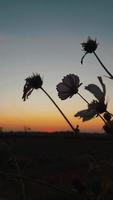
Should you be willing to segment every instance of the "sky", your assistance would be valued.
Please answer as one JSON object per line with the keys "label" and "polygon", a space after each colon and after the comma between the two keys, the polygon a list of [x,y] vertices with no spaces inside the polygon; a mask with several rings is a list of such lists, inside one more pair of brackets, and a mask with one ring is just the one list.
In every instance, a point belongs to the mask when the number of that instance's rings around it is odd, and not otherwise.
{"label": "sky", "polygon": [[102,76],[104,83],[106,84],[107,90],[106,100],[108,101],[108,110],[113,113],[113,86],[112,88],[113,81],[105,77],[106,73],[96,59],[93,54],[87,55],[84,60],[84,64],[82,66],[80,62],[83,52],[80,44],[84,41],[87,41],[87,37],[90,36],[94,39],[96,38],[99,44],[96,52],[102,61],[113,75],[113,70],[112,66],[113,62],[113,28],[112,24],[113,14],[113,0],[84,0],[9,0],[0,0],[0,82],[1,80],[0,87],[0,126],[7,130],[7,131],[24,130],[24,127],[29,127],[33,130],[38,131],[50,131],[71,130],[69,126],[59,112],[45,94],[40,89],[33,92],[27,101],[23,102],[22,99],[23,87],[25,83],[25,78],[32,75],[32,73],[39,73],[43,79],[43,88],[48,92],[71,122],[75,128],[78,123],[81,132],[102,132],[103,121],[98,117],[87,122],[83,122],[79,119],[74,117],[74,114],[80,110],[88,108],[86,104],[77,94],[71,98],[63,101],[59,99],[56,88],[56,85],[61,82],[62,78],[68,74],[73,73],[79,76],[80,80],[83,84],[79,89],[79,93],[82,94],[90,103],[94,97],[83,88],[91,82],[100,86],[96,76]]}

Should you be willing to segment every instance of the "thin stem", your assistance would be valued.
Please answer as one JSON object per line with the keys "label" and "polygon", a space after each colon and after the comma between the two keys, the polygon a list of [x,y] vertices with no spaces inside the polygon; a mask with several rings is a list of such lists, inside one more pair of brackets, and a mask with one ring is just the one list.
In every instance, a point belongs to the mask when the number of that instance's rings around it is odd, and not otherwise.
{"label": "thin stem", "polygon": [[83,61],[85,57],[87,54],[87,52],[84,52],[86,53],[82,56],[81,60],[81,64],[83,64]]}
{"label": "thin stem", "polygon": [[109,78],[113,79],[113,76],[104,65],[99,58],[95,52],[96,51],[93,52],[95,56],[103,68],[107,73],[110,77]]}
{"label": "thin stem", "polygon": [[98,113],[99,116],[104,122],[106,125],[106,120],[99,114]]}
{"label": "thin stem", "polygon": [[107,112],[113,117],[113,114],[108,111]]}
{"label": "thin stem", "polygon": [[41,86],[42,91],[43,91],[48,97],[56,107],[62,115],[69,125],[74,132],[76,133],[75,129],[71,123],[70,122],[62,111],[59,107],[51,97]]}
{"label": "thin stem", "polygon": [[77,93],[88,105],[89,103],[80,93]]}
{"label": "thin stem", "polygon": [[[76,93],[86,102],[89,106],[89,102],[79,93]],[[99,116],[104,122],[106,125],[106,122],[104,118],[99,114],[98,113]]]}

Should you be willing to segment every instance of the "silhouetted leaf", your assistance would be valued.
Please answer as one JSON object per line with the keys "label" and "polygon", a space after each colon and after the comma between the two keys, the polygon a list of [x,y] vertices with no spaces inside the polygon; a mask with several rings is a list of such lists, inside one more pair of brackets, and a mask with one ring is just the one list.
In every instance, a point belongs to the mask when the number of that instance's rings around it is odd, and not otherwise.
{"label": "silhouetted leaf", "polygon": [[102,77],[98,76],[98,79],[102,87],[104,96],[105,96],[106,92],[106,87],[104,83],[103,82]]}
{"label": "silhouetted leaf", "polygon": [[103,93],[99,87],[97,85],[93,84],[89,84],[89,85],[85,87],[85,89],[92,93],[98,100],[102,99],[104,94]]}

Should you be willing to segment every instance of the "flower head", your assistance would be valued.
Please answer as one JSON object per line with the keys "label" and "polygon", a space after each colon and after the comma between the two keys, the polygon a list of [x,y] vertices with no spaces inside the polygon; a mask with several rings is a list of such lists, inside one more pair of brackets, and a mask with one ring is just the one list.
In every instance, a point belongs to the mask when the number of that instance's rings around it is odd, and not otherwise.
{"label": "flower head", "polygon": [[32,92],[34,89],[38,89],[41,88],[41,87],[43,83],[43,82],[39,74],[33,74],[33,75],[26,78],[25,80],[26,82],[24,86],[22,99],[25,101]]}
{"label": "flower head", "polygon": [[84,51],[88,53],[92,53],[96,50],[98,45],[95,38],[95,40],[92,40],[89,36],[87,42],[85,42],[81,43],[82,46]]}
{"label": "flower head", "polygon": [[84,52],[85,50],[85,53],[81,60],[81,65],[83,62],[83,60],[86,55],[86,54],[91,53],[92,53],[96,50],[98,45],[95,38],[95,40],[92,40],[89,36],[87,42],[85,42],[81,43],[83,50]]}
{"label": "flower head", "polygon": [[76,113],[75,116],[75,117],[79,117],[83,119],[83,121],[86,121],[92,119],[95,115],[99,116],[98,115],[106,112],[107,107],[107,103],[105,103],[106,88],[101,77],[98,77],[98,79],[102,87],[102,91],[97,85],[93,84],[90,84],[84,88],[86,89],[90,92],[95,96],[96,100],[94,100],[90,103],[88,105],[88,109],[83,110]]}
{"label": "flower head", "polygon": [[74,74],[71,74],[64,76],[65,77],[61,80],[63,81],[59,83],[56,88],[58,92],[58,95],[61,100],[64,100],[68,98],[68,97],[72,98],[71,97],[78,92],[78,88],[80,87],[82,83],[80,83],[80,80],[78,76]]}

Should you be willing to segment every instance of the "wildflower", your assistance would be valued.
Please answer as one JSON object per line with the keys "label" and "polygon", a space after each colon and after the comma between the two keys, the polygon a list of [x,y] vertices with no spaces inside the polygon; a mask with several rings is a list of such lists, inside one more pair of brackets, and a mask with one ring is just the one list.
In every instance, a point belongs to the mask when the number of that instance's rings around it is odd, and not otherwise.
{"label": "wildflower", "polygon": [[41,88],[41,87],[43,83],[42,79],[39,74],[33,74],[33,75],[26,78],[25,80],[26,82],[24,86],[22,99],[25,101],[32,92],[34,89],[38,89]]}
{"label": "wildflower", "polygon": [[74,94],[78,93],[78,88],[83,84],[79,82],[81,81],[80,80],[78,76],[74,74],[71,74],[64,76],[65,77],[61,80],[63,81],[59,83],[56,88],[58,92],[58,95],[61,100],[64,100],[68,98],[69,97],[71,98]]}
{"label": "wildflower", "polygon": [[95,40],[92,40],[89,36],[87,42],[85,42],[81,43],[82,46],[84,51],[88,52],[86,53],[91,53],[95,51],[96,50],[98,45],[95,38]]}
{"label": "wildflower", "polygon": [[98,77],[98,79],[102,87],[102,91],[97,85],[93,84],[90,84],[86,87],[84,88],[86,89],[94,95],[97,100],[93,100],[91,103],[88,103],[88,109],[83,110],[76,113],[75,116],[75,117],[79,117],[82,118],[83,122],[84,121],[92,119],[95,115],[97,116],[107,111],[107,103],[105,103],[106,87],[101,77]]}
{"label": "wildflower", "polygon": [[83,64],[83,60],[88,53],[93,53],[101,65],[102,67],[106,72],[109,76],[105,76],[111,79],[113,79],[113,76],[105,66],[100,59],[96,53],[97,52],[95,52],[98,46],[98,42],[97,44],[96,39],[94,40],[92,40],[89,36],[87,42],[84,42],[80,44],[82,45],[84,52],[85,50],[85,54],[82,56],[81,60],[81,64]]}
{"label": "wildflower", "polygon": [[86,54],[91,53],[92,53],[96,50],[98,45],[95,38],[95,40],[92,40],[89,36],[87,42],[84,42],[80,44],[82,45],[84,52],[85,50],[85,53],[81,60],[81,64],[83,64],[83,60],[86,55]]}
{"label": "wildflower", "polygon": [[[74,132],[75,132],[75,130],[71,123],[70,122],[62,111],[52,98],[42,86],[43,82],[41,76],[38,74],[33,74],[33,75],[26,78],[25,80],[26,82],[24,86],[22,99],[25,101],[27,98],[28,100],[28,96],[31,95],[32,91],[35,89],[41,89],[48,97],[51,101],[56,107],[67,122]],[[77,80],[76,81],[77,83]]]}

